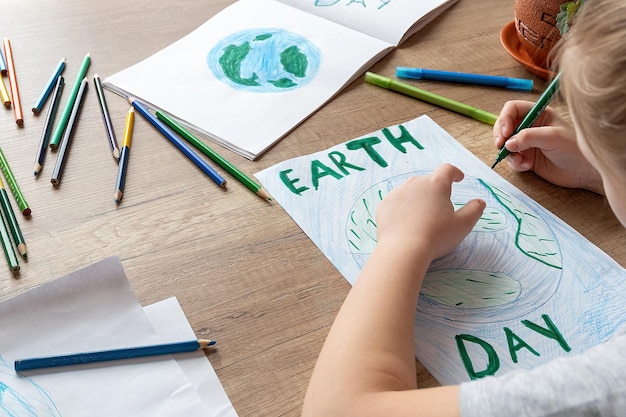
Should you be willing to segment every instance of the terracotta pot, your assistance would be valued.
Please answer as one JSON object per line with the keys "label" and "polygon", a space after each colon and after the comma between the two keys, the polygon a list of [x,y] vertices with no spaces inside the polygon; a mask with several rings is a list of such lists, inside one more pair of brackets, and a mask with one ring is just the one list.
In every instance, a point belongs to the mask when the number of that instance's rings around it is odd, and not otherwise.
{"label": "terracotta pot", "polygon": [[572,0],[515,0],[514,7],[515,27],[522,46],[536,65],[546,68],[546,60],[550,51],[554,45],[560,38],[560,34],[556,24],[556,17],[560,10],[560,5]]}

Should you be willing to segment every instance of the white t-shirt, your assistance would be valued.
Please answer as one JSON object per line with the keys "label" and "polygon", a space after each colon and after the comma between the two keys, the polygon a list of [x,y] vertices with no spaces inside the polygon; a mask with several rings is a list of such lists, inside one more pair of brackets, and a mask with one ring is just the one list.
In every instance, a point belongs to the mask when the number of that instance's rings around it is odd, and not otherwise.
{"label": "white t-shirt", "polygon": [[595,416],[626,417],[626,329],[623,329],[606,342],[589,349],[582,354],[560,358],[530,370],[518,370],[496,377],[489,377],[461,384],[459,398],[462,417],[562,417]]}

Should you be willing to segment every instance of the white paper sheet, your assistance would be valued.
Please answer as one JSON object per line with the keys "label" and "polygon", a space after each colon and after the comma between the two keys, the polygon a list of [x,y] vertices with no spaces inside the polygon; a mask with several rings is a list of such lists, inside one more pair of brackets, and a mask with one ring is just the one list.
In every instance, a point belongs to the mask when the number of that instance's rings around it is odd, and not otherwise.
{"label": "white paper sheet", "polygon": [[109,258],[1,303],[0,304],[0,415],[23,416],[131,416],[207,417],[211,413],[177,363],[169,356],[37,370],[16,374],[13,369],[13,361],[20,358],[37,357],[158,343],[160,339],[134,295],[124,273],[118,258]]}
{"label": "white paper sheet", "polygon": [[[214,370],[203,351],[187,353],[177,354],[173,356],[177,363],[193,385],[200,398],[204,401],[211,413],[210,417],[238,417]],[[154,304],[144,307],[145,312],[161,338],[162,343],[192,340],[196,337],[186,318],[184,313],[176,298],[172,297]]]}
{"label": "white paper sheet", "polygon": [[397,126],[391,126],[318,153],[285,161],[256,174],[265,188],[331,261],[351,284],[355,281],[376,243],[375,209],[389,191],[413,175],[427,174],[444,162],[456,165],[465,172],[465,180],[453,186],[452,203],[459,207],[473,198],[482,198],[488,203],[485,212],[471,233],[453,253],[434,262],[424,282],[416,312],[415,339],[417,357],[442,384],[451,384],[519,368],[530,368],[559,356],[576,353],[605,340],[626,322],[626,313],[623,307],[623,285],[626,275],[622,267],[566,224],[510,184],[468,151],[430,118],[423,116]]}

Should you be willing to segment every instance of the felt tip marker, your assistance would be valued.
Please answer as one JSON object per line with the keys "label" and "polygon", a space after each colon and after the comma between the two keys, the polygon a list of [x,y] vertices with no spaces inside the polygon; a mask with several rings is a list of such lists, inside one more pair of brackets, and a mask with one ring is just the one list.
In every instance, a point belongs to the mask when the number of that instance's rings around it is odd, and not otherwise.
{"label": "felt tip marker", "polygon": [[432,104],[464,115],[487,124],[493,125],[497,119],[497,115],[452,99],[415,87],[409,84],[393,80],[378,74],[370,72],[366,72],[364,79],[368,83]]}
{"label": "felt tip marker", "polygon": [[[509,138],[517,134],[522,130],[531,127],[536,121],[551,101],[552,97],[557,93],[559,86],[560,73],[558,73],[545,89],[536,102],[514,131]],[[502,149],[501,147],[491,168],[492,169],[510,153],[510,152],[503,143]]]}
{"label": "felt tip marker", "polygon": [[400,78],[418,79],[462,83],[489,86],[529,91],[533,89],[533,80],[529,79],[513,78],[500,76],[477,74],[458,72],[435,70],[420,68],[396,67],[396,76]]}

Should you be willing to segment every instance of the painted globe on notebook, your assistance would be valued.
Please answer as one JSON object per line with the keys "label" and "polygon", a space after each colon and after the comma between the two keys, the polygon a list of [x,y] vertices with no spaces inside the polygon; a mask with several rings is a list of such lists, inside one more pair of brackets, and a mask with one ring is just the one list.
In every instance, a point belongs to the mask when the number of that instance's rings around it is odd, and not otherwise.
{"label": "painted globe on notebook", "polygon": [[256,28],[234,33],[220,41],[207,55],[207,63],[210,69],[219,80],[236,89],[254,92],[275,92],[293,90],[309,83],[315,76],[319,68],[320,52],[311,42],[299,35],[280,29],[268,29]]}

